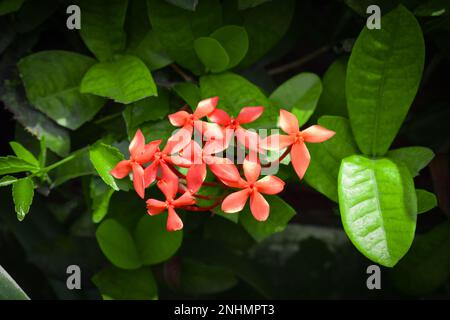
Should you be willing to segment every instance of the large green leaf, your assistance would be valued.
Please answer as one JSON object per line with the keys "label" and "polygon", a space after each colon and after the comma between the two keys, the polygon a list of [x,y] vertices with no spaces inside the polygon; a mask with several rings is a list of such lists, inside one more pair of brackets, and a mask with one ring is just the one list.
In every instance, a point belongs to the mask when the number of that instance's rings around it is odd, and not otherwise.
{"label": "large green leaf", "polygon": [[0,300],[29,300],[29,298],[26,294],[14,280],[6,271],[0,264]]}
{"label": "large green leaf", "polygon": [[97,63],[89,69],[83,78],[81,85],[81,93],[90,93],[101,96],[111,98],[117,102],[126,104],[134,102],[147,97],[157,95],[157,90],[151,74],[144,63],[138,58],[133,56],[125,55],[119,57],[113,61]]}
{"label": "large green leaf", "polygon": [[248,204],[239,215],[239,221],[251,236],[257,241],[261,241],[274,233],[283,231],[288,223],[296,213],[293,208],[278,196],[265,196],[270,206],[270,211],[269,218],[265,221],[261,222],[256,220],[251,213]]}
{"label": "large green leaf", "polygon": [[227,69],[230,61],[229,57],[226,51],[223,47],[218,40],[210,37],[200,37],[194,41],[194,48],[197,55],[202,62],[205,67],[206,67],[206,71],[217,72],[221,72]]}
{"label": "large green leaf", "polygon": [[9,143],[10,145],[17,157],[37,167],[41,166],[39,162],[34,155],[21,144],[15,141],[13,141]]}
{"label": "large green leaf", "polygon": [[409,295],[423,295],[431,293],[443,285],[448,279],[450,275],[450,222],[447,221],[436,227],[424,235],[417,236],[409,252],[395,268],[392,274],[392,278],[394,285],[402,291]]}
{"label": "large green leaf", "polygon": [[233,117],[237,116],[242,107],[249,106],[264,106],[265,110],[262,116],[257,120],[251,124],[251,128],[268,128],[275,127],[278,115],[278,109],[274,108],[266,97],[259,88],[244,78],[236,74],[228,72],[221,74],[204,76],[200,78],[200,89],[202,98],[207,98],[215,96],[219,96],[218,108],[224,109]]}
{"label": "large green leaf", "polygon": [[417,208],[417,201],[412,178],[408,170],[404,165],[396,163],[386,158],[376,159],[370,159],[364,156],[354,155],[344,159],[341,165],[338,184],[339,202],[343,226],[350,239],[360,252],[373,261],[388,267],[393,267],[407,252],[413,240],[416,226]]}
{"label": "large green leaf", "polygon": [[18,11],[22,5],[24,1],[25,0],[0,0],[0,16],[8,14],[14,12]]}
{"label": "large green leaf", "polygon": [[108,219],[103,221],[97,229],[96,234],[97,240],[102,251],[109,260],[112,263],[116,266],[123,269],[136,269],[141,268],[142,264],[132,236],[131,235],[126,228],[113,219]]}
{"label": "large green leaf", "polygon": [[95,223],[99,223],[105,217],[108,212],[110,200],[115,190],[106,185],[98,178],[92,177],[90,185],[90,197],[92,201],[92,221]]}
{"label": "large green leaf", "polygon": [[0,187],[3,187],[8,186],[12,184],[18,180],[18,179],[12,176],[10,176],[6,175],[0,179]]}
{"label": "large green leaf", "polygon": [[387,152],[401,125],[417,92],[420,83],[424,62],[425,48],[421,29],[415,17],[402,5],[381,18],[382,29],[369,30],[366,26],[359,36],[353,48],[348,65],[346,84],[347,105],[352,128],[358,145],[363,153],[369,155],[383,155]]}
{"label": "large green leaf", "polygon": [[359,152],[353,137],[348,119],[337,116],[324,116],[319,119],[318,124],[337,133],[331,139],[319,144],[312,143],[307,145],[311,156],[311,161],[304,178],[309,185],[332,200],[338,203],[337,185],[338,175],[340,164],[342,159]]}
{"label": "large green leaf", "polygon": [[437,206],[437,199],[436,195],[428,191],[421,189],[416,189],[417,205],[417,213],[419,214],[424,213],[432,209]]}
{"label": "large green leaf", "polygon": [[98,0],[94,1],[86,0],[81,0],[80,5],[82,16],[82,25],[80,33],[86,45],[100,61],[109,60],[116,54],[121,52],[125,49],[126,41],[126,34],[124,30],[124,25],[128,3],[128,0]]}
{"label": "large green leaf", "polygon": [[323,87],[323,90],[321,95],[315,112],[315,116],[328,115],[334,115],[348,117],[347,112],[347,105],[345,93],[345,86],[348,57],[343,57],[334,61],[324,74],[322,83]]}
{"label": "large green leaf", "polygon": [[151,268],[142,268],[135,270],[124,270],[113,267],[109,267],[94,275],[92,281],[99,290],[105,300],[115,299],[120,300],[154,300],[158,298],[156,281],[155,281]]}
{"label": "large green leaf", "polygon": [[182,82],[174,85],[173,89],[178,96],[182,99],[193,109],[195,109],[198,103],[201,99],[200,89],[199,88],[196,84],[188,82]]}
{"label": "large green leaf", "polygon": [[405,147],[388,151],[386,156],[395,161],[401,162],[408,167],[412,176],[414,177],[418,175],[421,170],[428,165],[428,164],[434,157],[434,153],[431,149],[424,147]]}
{"label": "large green leaf", "polygon": [[97,172],[106,184],[118,192],[120,189],[118,182],[109,172],[124,158],[120,151],[116,148],[102,143],[98,143],[91,147],[90,152],[90,159],[93,165]]}
{"label": "large green leaf", "polygon": [[245,28],[239,26],[231,25],[227,25],[213,32],[210,36],[218,41],[225,50],[227,54],[229,59],[229,63],[227,69],[235,67],[245,56],[248,50],[249,42],[247,33]]}
{"label": "large green leaf", "polygon": [[221,6],[218,0],[201,1],[194,12],[182,9],[160,0],[148,0],[148,11],[151,23],[161,43],[171,58],[179,64],[197,74],[201,74],[204,68],[197,56],[194,49],[194,41],[199,37],[208,35],[220,26],[222,17]]}
{"label": "large green leaf", "polygon": [[61,156],[67,155],[70,149],[70,137],[67,130],[57,125],[43,114],[31,107],[17,91],[9,89],[10,90],[3,90],[0,86],[1,97],[5,106],[14,116],[17,121],[30,133],[40,139],[44,138],[49,149]]}
{"label": "large green leaf", "polygon": [[181,245],[183,237],[183,231],[170,232],[166,230],[166,226],[167,214],[161,214],[153,217],[145,215],[139,220],[135,230],[135,238],[136,244],[141,260],[144,265],[152,265],[160,263],[168,259],[175,254]]}
{"label": "large green leaf", "polygon": [[270,95],[270,99],[276,107],[289,110],[296,115],[299,121],[299,125],[301,126],[306,123],[312,114],[313,114],[316,107],[322,91],[322,86],[320,78],[316,74],[304,72],[306,73],[301,73],[289,79],[282,84]]}
{"label": "large green leaf", "polygon": [[5,157],[0,157],[0,175],[21,172],[28,171],[32,171],[38,169],[34,165],[19,158],[12,156],[9,156]]}
{"label": "large green leaf", "polygon": [[89,120],[100,110],[104,103],[104,99],[92,95],[80,93],[80,83],[84,75],[89,68],[95,64],[95,60],[89,57],[72,52],[60,51],[42,51],[26,57],[19,61],[18,65],[26,90],[29,101],[38,109],[44,113],[60,125],[72,129],[76,129]]}
{"label": "large green leaf", "polygon": [[28,213],[30,209],[33,200],[34,194],[34,184],[32,178],[24,178],[17,181],[13,183],[12,192],[13,199],[15,206],[15,212],[16,210],[18,221],[22,221]]}
{"label": "large green leaf", "polygon": [[59,166],[55,169],[50,172],[49,174],[53,182],[51,186],[53,188],[55,188],[70,180],[83,176],[95,174],[95,170],[90,160],[89,149],[79,153],[71,160]]}

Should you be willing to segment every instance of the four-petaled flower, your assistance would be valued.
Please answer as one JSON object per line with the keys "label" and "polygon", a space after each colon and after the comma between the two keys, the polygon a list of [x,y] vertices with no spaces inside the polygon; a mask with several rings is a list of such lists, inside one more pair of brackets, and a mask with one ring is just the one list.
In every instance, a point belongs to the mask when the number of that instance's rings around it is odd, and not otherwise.
{"label": "four-petaled flower", "polygon": [[318,125],[313,125],[302,131],[300,131],[298,121],[295,115],[285,110],[280,109],[279,127],[289,135],[282,135],[278,134],[272,135],[262,140],[261,143],[262,148],[269,150],[280,150],[291,146],[290,156],[293,167],[300,179],[302,179],[310,163],[310,155],[305,142],[312,143],[324,142],[332,137],[335,133],[335,132]]}
{"label": "four-petaled flower", "polygon": [[274,195],[282,191],[285,184],[282,180],[275,176],[266,176],[263,178],[258,180],[261,170],[261,166],[258,160],[250,160],[249,156],[247,156],[243,164],[243,169],[246,180],[242,179],[237,169],[234,165],[228,166],[227,170],[229,173],[229,180],[222,180],[223,183],[231,187],[243,189],[239,191],[232,193],[225,198],[222,203],[222,211],[229,213],[240,212],[244,207],[247,200],[250,196],[250,209],[253,216],[259,221],[264,221],[268,218],[270,211],[270,207],[268,203],[265,199],[262,194]]}
{"label": "four-petaled flower", "polygon": [[133,183],[136,193],[142,198],[144,198],[145,186],[144,170],[143,165],[152,160],[162,140],[153,141],[146,145],[144,136],[140,130],[138,130],[135,135],[129,146],[130,158],[129,160],[120,161],[110,173],[114,178],[121,179],[127,176],[132,170],[133,176]]}

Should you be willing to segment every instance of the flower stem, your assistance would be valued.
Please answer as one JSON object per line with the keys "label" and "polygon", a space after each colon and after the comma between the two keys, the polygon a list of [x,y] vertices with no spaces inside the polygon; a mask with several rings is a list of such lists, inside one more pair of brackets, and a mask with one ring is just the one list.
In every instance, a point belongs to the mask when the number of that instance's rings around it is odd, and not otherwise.
{"label": "flower stem", "polygon": [[280,157],[276,160],[266,164],[262,164],[261,166],[265,168],[271,167],[274,163],[279,163],[289,154],[291,150],[291,146],[289,146]]}

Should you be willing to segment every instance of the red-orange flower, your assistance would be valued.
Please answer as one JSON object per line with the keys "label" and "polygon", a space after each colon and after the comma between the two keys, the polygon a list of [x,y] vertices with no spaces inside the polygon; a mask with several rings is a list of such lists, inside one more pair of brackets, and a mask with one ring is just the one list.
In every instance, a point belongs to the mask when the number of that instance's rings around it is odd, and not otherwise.
{"label": "red-orange flower", "polygon": [[310,155],[305,142],[314,143],[324,142],[332,137],[335,133],[335,132],[318,125],[313,125],[302,131],[300,131],[298,121],[295,115],[285,110],[280,109],[279,127],[289,135],[282,135],[278,134],[272,135],[264,139],[261,143],[262,147],[268,150],[278,150],[291,147],[290,155],[293,167],[300,179],[302,179],[310,163]]}

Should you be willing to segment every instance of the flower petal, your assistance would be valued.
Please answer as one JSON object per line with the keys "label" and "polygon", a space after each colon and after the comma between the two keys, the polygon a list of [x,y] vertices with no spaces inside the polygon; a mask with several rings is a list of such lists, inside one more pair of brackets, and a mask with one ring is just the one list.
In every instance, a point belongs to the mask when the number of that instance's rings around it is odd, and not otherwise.
{"label": "flower petal", "polygon": [[293,144],[296,138],[290,135],[285,135],[275,134],[265,138],[260,142],[261,146],[261,148],[268,150],[280,150],[285,148]]}
{"label": "flower petal", "polygon": [[173,200],[178,190],[178,179],[176,176],[175,178],[171,177],[171,178],[159,180],[157,184],[158,188],[162,191],[165,196],[167,200]]}
{"label": "flower petal", "polygon": [[241,177],[238,170],[234,164],[230,161],[225,161],[225,163],[215,164],[208,164],[210,169],[217,178],[221,180],[224,184],[231,187],[242,188],[246,186],[247,184]]}
{"label": "flower petal", "polygon": [[128,160],[122,160],[116,165],[114,169],[110,171],[110,173],[114,178],[121,179],[127,176],[131,170],[130,161]]}
{"label": "flower petal", "polygon": [[162,140],[156,140],[151,142],[146,145],[141,153],[137,155],[135,155],[134,160],[139,163],[141,164],[145,164],[151,161],[160,144],[161,144]]}
{"label": "flower petal", "polygon": [[254,153],[252,158],[249,154],[245,159],[243,165],[244,174],[247,180],[247,182],[251,184],[256,182],[260,175],[261,170],[261,166],[255,154]]}
{"label": "flower petal", "polygon": [[212,122],[225,126],[229,124],[231,122],[231,118],[226,111],[219,109],[215,109],[208,117]]}
{"label": "flower petal", "polygon": [[168,140],[162,152],[166,154],[171,154],[179,152],[182,149],[191,141],[193,131],[193,127],[191,125],[187,125],[177,130],[176,133],[171,136]]}
{"label": "flower petal", "polygon": [[181,230],[183,227],[183,223],[182,221],[174,209],[175,208],[169,207],[168,210],[168,217],[166,227],[168,231],[174,231]]}
{"label": "flower petal", "polygon": [[216,139],[211,139],[204,145],[203,150],[203,154],[206,155],[210,155],[215,154],[221,152],[227,148],[228,148],[228,146],[229,140],[224,139],[220,140]]}
{"label": "flower petal", "polygon": [[272,195],[279,193],[283,190],[285,183],[279,178],[275,176],[267,176],[255,182],[255,185],[260,193]]}
{"label": "flower petal", "polygon": [[202,149],[198,143],[194,140],[191,140],[183,149],[179,151],[180,156],[185,159],[191,163],[200,164],[203,162],[202,157],[203,156]]}
{"label": "flower petal", "polygon": [[170,122],[173,126],[180,127],[185,125],[186,121],[189,117],[190,115],[188,112],[184,111],[178,111],[168,116]]}
{"label": "flower petal", "polygon": [[204,181],[206,177],[207,172],[206,169],[206,164],[202,163],[204,164],[195,164],[189,168],[186,178],[189,191],[194,194],[195,193],[199,190]]}
{"label": "flower petal", "polygon": [[225,198],[222,203],[221,207],[223,211],[229,213],[233,213],[241,211],[244,207],[247,200],[250,192],[249,189],[244,189],[237,192],[232,193]]}
{"label": "flower petal", "polygon": [[147,211],[149,215],[155,215],[160,213],[165,210],[167,206],[165,202],[154,199],[150,199],[146,201],[147,207]]}
{"label": "flower petal", "polygon": [[144,150],[145,144],[145,138],[142,133],[140,129],[139,128],[136,132],[134,137],[131,142],[129,146],[129,150],[130,154],[132,157],[140,154]]}
{"label": "flower petal", "polygon": [[133,163],[132,167],[133,175],[133,182],[134,188],[137,194],[143,199],[144,199],[145,195],[145,189],[144,168],[140,165],[136,163]]}
{"label": "flower petal", "polygon": [[252,214],[255,218],[255,219],[259,221],[263,221],[267,220],[268,217],[270,212],[270,207],[268,203],[262,195],[262,194],[257,191],[255,191],[251,194],[250,199],[250,207]]}
{"label": "flower petal", "polygon": [[327,129],[319,125],[313,125],[302,131],[302,135],[304,139],[304,141],[314,143],[323,142],[329,139],[336,134],[334,133],[336,132]]}
{"label": "flower petal", "polygon": [[185,158],[178,155],[171,155],[170,157],[165,160],[177,166],[179,166],[185,168],[189,168],[192,164],[193,163],[189,160]]}
{"label": "flower petal", "polygon": [[181,207],[195,204],[195,199],[189,191],[183,194],[177,199],[173,201],[173,203],[175,206],[176,207]]}
{"label": "flower petal", "polygon": [[291,160],[293,167],[300,179],[302,179],[309,165],[310,161],[310,155],[305,143],[299,142],[301,143],[295,143],[292,147],[290,155],[291,155]]}
{"label": "flower petal", "polygon": [[253,107],[246,107],[242,108],[238,116],[237,115],[236,121],[241,124],[249,123],[254,121],[259,118],[262,114],[264,110],[264,107],[260,106],[257,106]]}
{"label": "flower petal", "polygon": [[205,99],[199,102],[195,111],[194,112],[195,118],[200,119],[211,114],[215,109],[217,105],[219,97],[213,97],[211,98]]}
{"label": "flower petal", "polygon": [[261,142],[260,143],[260,138],[257,132],[249,130],[247,130],[241,127],[238,127],[235,131],[237,139],[237,140],[249,150],[254,151],[259,150]]}
{"label": "flower petal", "polygon": [[147,187],[155,181],[158,171],[159,166],[160,164],[160,160],[154,160],[144,171],[144,179],[145,187]]}
{"label": "flower petal", "polygon": [[203,121],[198,120],[194,121],[194,126],[200,137],[201,138],[205,140],[213,139],[222,140],[224,137],[224,129],[219,125],[214,123],[210,123]]}
{"label": "flower petal", "polygon": [[295,134],[299,132],[299,126],[297,118],[295,115],[283,109],[280,110],[279,123],[279,127],[285,132],[289,134]]}

